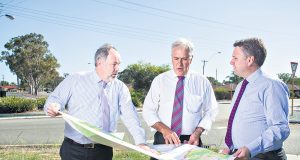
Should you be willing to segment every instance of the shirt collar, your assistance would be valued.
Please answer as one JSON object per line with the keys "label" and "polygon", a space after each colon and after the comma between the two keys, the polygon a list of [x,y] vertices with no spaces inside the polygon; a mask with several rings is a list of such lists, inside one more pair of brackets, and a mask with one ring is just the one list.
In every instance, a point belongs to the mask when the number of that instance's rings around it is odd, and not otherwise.
{"label": "shirt collar", "polygon": [[[172,70],[172,76],[174,79],[178,79],[178,77],[174,70]],[[185,79],[189,78],[190,76],[190,71],[188,71],[188,72],[185,76],[184,74]]]}
{"label": "shirt collar", "polygon": [[[96,71],[97,70],[94,70],[91,75],[92,81],[95,83],[101,83],[99,82],[103,81],[98,75]],[[109,87],[110,86],[112,82],[108,82],[106,86],[107,87]]]}
{"label": "shirt collar", "polygon": [[246,79],[249,83],[254,83],[256,79],[260,77],[262,74],[261,68],[258,68],[256,71],[249,75]]}

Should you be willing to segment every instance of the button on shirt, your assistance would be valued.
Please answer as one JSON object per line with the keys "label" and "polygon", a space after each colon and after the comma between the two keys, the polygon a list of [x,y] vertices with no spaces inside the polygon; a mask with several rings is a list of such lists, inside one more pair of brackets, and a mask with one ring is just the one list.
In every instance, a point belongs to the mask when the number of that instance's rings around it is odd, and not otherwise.
{"label": "button on shirt", "polygon": [[[68,114],[80,119],[100,128],[102,127],[102,117],[101,98],[99,98],[99,83],[101,80],[95,71],[68,76],[64,81],[63,80],[48,98],[45,104],[44,110],[47,112],[47,106],[52,103],[56,103],[60,104],[61,110],[65,110],[63,106],[67,105]],[[137,115],[136,109],[132,103],[130,93],[127,87],[124,83],[117,79],[116,79],[108,83],[104,90],[106,92],[109,105],[110,109],[110,126],[109,131],[116,131],[117,122],[120,115],[123,122],[130,132],[134,139],[136,144],[145,143],[145,134],[144,130],[141,126],[140,122]],[[82,144],[93,143],[89,139],[85,137],[72,128],[68,123],[65,123],[65,136],[72,139],[77,142]]]}
{"label": "button on shirt", "polygon": [[[196,73],[190,71],[185,77],[184,82],[184,94],[183,105],[182,128],[181,135],[189,135],[193,133],[196,127],[202,127],[206,130],[210,129],[218,110],[214,92],[209,81],[200,74]],[[143,107],[143,117],[147,124],[151,126],[160,121],[166,125],[170,128],[171,124],[172,115],[175,92],[178,78],[174,71],[170,70],[157,76],[153,81],[150,89],[145,99]]]}
{"label": "button on shirt", "polygon": [[[288,136],[290,132],[288,124],[288,105],[289,91],[286,85],[282,81],[273,79],[259,69],[247,77],[248,84],[241,99],[235,115],[232,127],[232,139],[234,148],[239,148],[246,146],[250,151],[252,157],[260,153],[276,150],[282,147],[284,141]],[[237,87],[232,102],[232,106],[235,101],[241,86],[241,82]]]}

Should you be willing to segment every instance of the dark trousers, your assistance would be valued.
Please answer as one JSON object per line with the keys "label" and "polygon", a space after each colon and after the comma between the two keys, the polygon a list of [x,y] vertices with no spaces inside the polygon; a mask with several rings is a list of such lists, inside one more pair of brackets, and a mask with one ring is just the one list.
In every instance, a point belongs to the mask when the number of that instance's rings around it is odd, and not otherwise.
{"label": "dark trousers", "polygon": [[113,155],[113,151],[112,147],[104,146],[106,145],[96,144],[88,144],[86,145],[80,144],[76,142],[71,139],[65,137],[65,138],[60,149],[60,156],[62,160],[112,160]]}
{"label": "dark trousers", "polygon": [[[263,153],[261,153],[249,159],[252,160],[287,160],[287,158],[285,152],[283,148],[279,148],[281,149],[276,150]],[[237,150],[236,148],[235,150],[234,150],[229,154],[234,154]]]}
{"label": "dark trousers", "polygon": [[279,149],[274,151],[270,151],[265,153],[261,153],[257,155],[250,159],[251,160],[259,160],[257,159],[262,160],[287,160],[287,158],[285,152],[283,148],[281,148]]}
{"label": "dark trousers", "polygon": [[[154,134],[154,143],[153,143],[154,145],[161,144],[165,144],[165,140],[162,134],[163,133],[157,132]],[[190,135],[181,135],[179,138],[182,144],[183,142],[184,144],[185,139],[187,141],[189,141],[190,137]],[[199,145],[197,146],[202,147],[203,145],[200,137],[199,140]],[[151,157],[150,160],[158,160],[156,159]]]}

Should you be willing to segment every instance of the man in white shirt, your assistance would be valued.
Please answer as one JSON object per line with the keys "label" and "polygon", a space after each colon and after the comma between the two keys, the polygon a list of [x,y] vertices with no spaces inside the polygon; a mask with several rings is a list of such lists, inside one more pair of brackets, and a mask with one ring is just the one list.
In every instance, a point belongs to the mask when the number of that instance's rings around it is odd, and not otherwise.
{"label": "man in white shirt", "polygon": [[201,75],[201,74],[189,71],[189,67],[192,61],[193,55],[193,44],[189,41],[185,39],[179,39],[172,44],[172,60],[173,70],[165,72],[157,76],[153,81],[150,89],[145,99],[143,107],[143,117],[147,124],[157,131],[154,136],[154,144],[173,144],[188,143],[194,145],[202,146],[201,138],[200,137],[203,132],[210,129],[213,122],[218,111],[217,104],[213,90],[209,80]]}

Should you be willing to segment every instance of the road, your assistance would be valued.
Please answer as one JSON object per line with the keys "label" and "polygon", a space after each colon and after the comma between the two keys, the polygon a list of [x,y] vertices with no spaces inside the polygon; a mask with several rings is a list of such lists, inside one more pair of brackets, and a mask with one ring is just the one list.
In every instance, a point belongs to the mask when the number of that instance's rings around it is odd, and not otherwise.
{"label": "road", "polygon": [[[36,118],[32,119],[14,119],[0,120],[0,145],[8,145],[41,144],[60,144],[63,138],[64,122],[63,118]],[[225,147],[224,140],[226,129],[227,124],[228,116],[230,112],[230,108],[228,103],[220,103],[219,105],[220,109],[219,113],[211,131],[207,135],[203,135],[203,140],[204,144],[212,144],[218,147]],[[290,124],[291,132],[289,138],[285,141],[284,146],[285,151],[289,154],[300,155],[300,144],[295,142],[300,142],[300,124]],[[148,127],[146,127],[145,123],[142,119],[142,124],[146,131],[148,140],[151,141],[153,133]],[[118,131],[124,131],[128,133],[120,121],[118,124]],[[126,136],[124,140],[132,142],[132,138],[130,136]]]}

